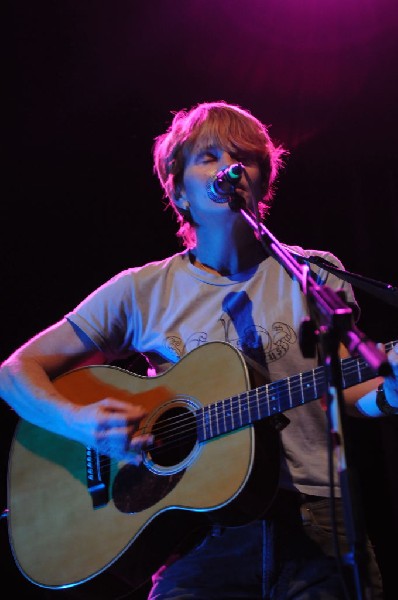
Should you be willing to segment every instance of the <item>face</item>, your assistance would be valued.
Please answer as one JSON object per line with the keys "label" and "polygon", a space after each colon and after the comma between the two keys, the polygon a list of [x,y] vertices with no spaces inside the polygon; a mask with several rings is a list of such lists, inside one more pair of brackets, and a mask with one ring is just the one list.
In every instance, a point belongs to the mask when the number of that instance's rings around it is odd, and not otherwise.
{"label": "face", "polygon": [[245,166],[244,172],[235,189],[244,202],[244,206],[251,209],[254,202],[258,203],[262,196],[262,185],[259,166],[254,156],[248,154],[232,153],[217,146],[203,146],[198,141],[186,158],[182,184],[179,197],[176,202],[179,207],[190,211],[195,223],[203,225],[205,217],[210,215],[214,217],[218,214],[226,215],[233,212],[229,206],[227,199],[222,203],[212,200],[208,192],[207,186],[212,183],[217,172],[235,163],[240,162]]}

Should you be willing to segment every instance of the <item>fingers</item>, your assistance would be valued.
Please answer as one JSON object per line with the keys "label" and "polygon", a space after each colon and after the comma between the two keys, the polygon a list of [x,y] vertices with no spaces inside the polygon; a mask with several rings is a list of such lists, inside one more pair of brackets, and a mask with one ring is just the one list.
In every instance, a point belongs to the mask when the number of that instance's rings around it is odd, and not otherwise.
{"label": "fingers", "polygon": [[396,364],[398,363],[398,344],[395,344],[392,349],[389,353],[389,356],[391,356],[393,363]]}
{"label": "fingers", "polygon": [[383,386],[386,399],[389,405],[395,408],[398,408],[398,343],[388,352],[388,359],[393,371],[392,375],[385,377]]}
{"label": "fingers", "polygon": [[140,404],[132,404],[112,398],[107,398],[100,401],[97,405],[107,413],[118,415],[123,415],[128,418],[138,419],[146,416],[148,411]]}
{"label": "fingers", "polygon": [[115,424],[113,419],[109,419],[105,422],[103,422],[97,427],[96,438],[96,447],[99,452],[119,461],[126,461],[132,464],[138,465],[142,463],[144,454],[153,443],[154,437],[152,434],[140,432],[138,422],[133,423],[128,423],[124,420],[120,423]]}
{"label": "fingers", "polygon": [[398,344],[396,344],[388,353],[388,359],[389,361],[392,366],[395,377],[397,377],[398,375]]}
{"label": "fingers", "polygon": [[133,437],[127,435],[125,429],[122,434],[119,430],[116,434],[114,429],[112,432],[104,430],[97,438],[96,448],[99,453],[106,455],[117,461],[125,461],[132,464],[138,465],[142,463],[145,453],[153,442],[153,436],[149,434],[138,435]]}
{"label": "fingers", "polygon": [[118,461],[125,461],[134,465],[138,465],[142,463],[144,452],[153,441],[153,436],[144,432],[141,428],[142,420],[148,413],[143,406],[132,404],[112,398],[106,398],[94,404],[82,408],[85,418],[92,422],[92,437],[94,441],[93,446],[98,452]]}
{"label": "fingers", "polygon": [[98,429],[108,431],[113,430],[111,433],[115,435],[119,434],[124,435],[128,434],[130,437],[139,430],[140,424],[143,418],[147,416],[148,412],[140,405],[130,404],[108,398],[97,403],[97,425]]}
{"label": "fingers", "polygon": [[[398,344],[395,344],[392,349],[388,352],[387,356],[388,360],[391,365],[393,369],[393,377],[397,378],[398,376]],[[378,343],[377,346],[379,349],[385,352],[385,345],[382,343]]]}
{"label": "fingers", "polygon": [[149,434],[145,434],[143,435],[137,436],[129,440],[128,445],[128,455],[134,462],[134,464],[141,464],[143,459],[143,455],[153,443],[153,436]]}

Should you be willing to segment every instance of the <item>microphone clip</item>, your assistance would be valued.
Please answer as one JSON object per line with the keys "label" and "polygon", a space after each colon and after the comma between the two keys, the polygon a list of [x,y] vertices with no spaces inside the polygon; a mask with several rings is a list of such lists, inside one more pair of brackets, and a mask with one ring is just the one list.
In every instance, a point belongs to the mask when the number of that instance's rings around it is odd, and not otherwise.
{"label": "microphone clip", "polygon": [[209,198],[216,203],[225,203],[230,201],[235,194],[235,189],[241,178],[245,167],[240,163],[236,163],[222,169],[215,175],[214,179],[209,181],[206,186]]}

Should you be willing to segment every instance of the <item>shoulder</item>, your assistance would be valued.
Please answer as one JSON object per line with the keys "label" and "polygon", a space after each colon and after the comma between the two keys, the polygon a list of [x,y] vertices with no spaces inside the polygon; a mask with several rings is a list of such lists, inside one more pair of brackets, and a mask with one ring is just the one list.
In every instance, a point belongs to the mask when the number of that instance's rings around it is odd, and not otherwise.
{"label": "shoulder", "polygon": [[164,258],[158,261],[149,262],[140,266],[126,268],[112,277],[105,285],[123,285],[137,281],[149,279],[153,277],[158,277],[169,272],[170,270],[175,271],[181,268],[185,265],[187,260],[186,255],[186,251]]}
{"label": "shoulder", "polygon": [[329,262],[332,266],[336,266],[339,268],[344,268],[342,263],[340,259],[334,254],[328,250],[314,249],[305,249],[299,246],[295,246],[283,244],[284,247],[294,255],[296,255],[298,260],[300,259],[305,259],[306,262],[314,262],[316,265],[317,263],[317,259],[322,259],[318,264],[321,264],[322,260],[325,261],[326,265]]}
{"label": "shoulder", "polygon": [[299,246],[290,246],[284,245],[287,250],[289,250],[298,261],[307,264],[312,275],[317,284],[322,285],[326,284],[335,290],[340,289],[346,293],[346,297],[348,304],[354,308],[354,314],[355,320],[359,320],[360,310],[355,298],[354,292],[352,286],[348,283],[346,278],[340,272],[344,272],[345,268],[342,262],[336,255],[331,252],[326,250],[304,249]]}
{"label": "shoulder", "polygon": [[336,273],[333,269],[344,271],[345,269],[341,260],[334,254],[328,250],[310,249],[305,249],[299,246],[292,246],[284,244],[285,249],[289,251],[298,262],[307,264],[312,273],[316,275],[316,279],[318,283],[325,283],[331,275],[331,273],[327,267],[331,267],[333,272]]}

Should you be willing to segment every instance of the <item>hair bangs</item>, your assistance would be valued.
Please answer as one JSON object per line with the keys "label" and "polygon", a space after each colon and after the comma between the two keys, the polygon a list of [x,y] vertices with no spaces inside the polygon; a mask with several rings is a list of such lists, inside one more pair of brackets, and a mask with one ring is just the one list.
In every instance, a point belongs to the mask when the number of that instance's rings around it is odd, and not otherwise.
{"label": "hair bangs", "polygon": [[202,111],[191,125],[190,131],[186,133],[186,139],[184,145],[184,151],[190,153],[195,145],[201,148],[219,147],[232,154],[236,153],[253,155],[257,157],[264,157],[267,153],[267,144],[268,140],[266,134],[254,119],[248,119],[246,113],[245,117],[237,110],[229,110],[225,105],[213,106],[206,111]]}

